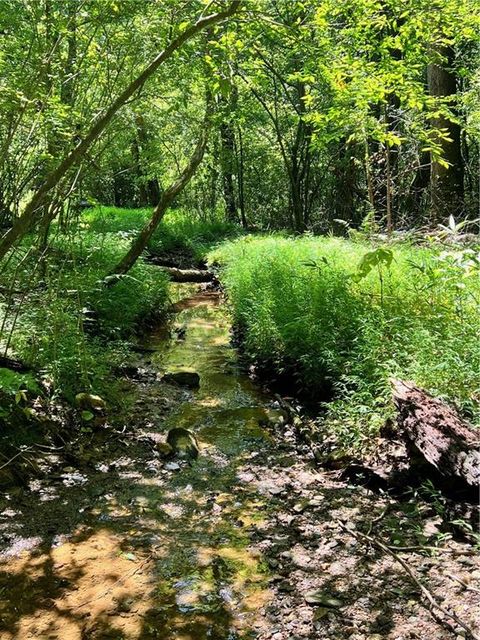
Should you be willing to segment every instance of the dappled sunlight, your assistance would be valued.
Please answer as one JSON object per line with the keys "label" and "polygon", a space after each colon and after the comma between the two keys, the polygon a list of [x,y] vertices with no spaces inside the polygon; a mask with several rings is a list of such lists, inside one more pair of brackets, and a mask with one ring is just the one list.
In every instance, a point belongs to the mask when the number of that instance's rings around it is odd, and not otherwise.
{"label": "dappled sunlight", "polygon": [[[35,500],[33,518],[25,509],[4,509],[0,517],[12,522],[11,535],[19,536],[24,546],[23,555],[5,560],[0,578],[0,640],[107,640],[190,640],[237,640],[255,630],[261,636],[277,625],[296,630],[307,639],[313,633],[342,637],[345,628],[361,625],[373,634],[380,630],[390,640],[402,634],[408,621],[397,613],[397,598],[415,599],[416,591],[392,559],[373,550],[361,552],[354,537],[344,532],[339,523],[359,528],[387,503],[385,498],[373,498],[368,492],[340,481],[335,473],[321,472],[298,457],[293,432],[283,423],[283,414],[233,365],[232,350],[225,347],[222,309],[202,306],[197,310],[206,322],[193,323],[194,306],[185,311],[185,339],[155,353],[157,367],[168,371],[195,362],[201,387],[191,392],[171,387],[177,400],[161,421],[148,420],[145,430],[139,429],[139,439],[102,460],[104,471],[63,471],[53,489],[39,480],[32,489],[32,497],[47,495],[49,500]],[[198,435],[200,454],[197,461],[163,456],[167,430],[181,425]],[[414,522],[386,514],[383,525],[407,545],[422,532]],[[31,519],[41,523],[42,536],[29,537]],[[441,585],[441,565],[429,565]],[[412,614],[419,615],[417,602],[411,605]]]}
{"label": "dappled sunlight", "polygon": [[[4,602],[5,640],[49,636],[64,640],[79,640],[87,634],[89,638],[216,638],[222,640],[229,634],[261,624],[256,618],[272,597],[260,551],[250,548],[248,529],[264,520],[267,500],[256,497],[255,491],[239,483],[237,472],[248,458],[251,447],[265,441],[266,435],[258,423],[269,418],[263,397],[244,376],[231,369],[232,353],[228,346],[228,326],[218,308],[209,306],[194,307],[189,305],[184,313],[187,324],[185,340],[170,346],[159,344],[158,366],[169,370],[191,368],[200,373],[201,385],[192,398],[178,404],[163,422],[163,433],[172,425],[183,425],[195,431],[200,439],[200,459],[194,466],[175,464],[173,473],[155,456],[144,469],[135,454],[116,456],[110,463],[109,482],[78,519],[87,523],[77,529],[65,527],[66,539],[56,547],[43,542],[40,548],[9,564],[5,580],[18,575],[23,593],[26,582],[29,586],[25,608],[17,607],[18,592],[13,590]],[[66,491],[79,492],[90,489],[90,477],[85,473],[83,482],[66,485],[57,494],[49,492],[55,509]],[[164,442],[164,437],[148,427],[154,443]],[[161,334],[152,341],[166,339]]]}
{"label": "dappled sunlight", "polygon": [[[8,572],[1,573],[0,580],[3,590],[1,609],[2,627],[0,631],[0,639],[5,640],[50,637],[71,640],[83,638],[84,629],[90,629],[93,634],[97,626],[115,629],[132,639],[139,638],[142,626],[141,619],[150,605],[149,594],[152,589],[152,559],[141,555],[125,552],[125,539],[106,529],[101,529],[95,532],[80,532],[72,537],[71,541],[38,555],[34,552],[8,564]],[[121,617],[127,606],[130,611],[133,607],[137,615],[133,619]]]}
{"label": "dappled sunlight", "polygon": [[480,217],[480,0],[0,0],[0,640],[462,640],[480,640],[480,507],[476,492],[480,482]]}

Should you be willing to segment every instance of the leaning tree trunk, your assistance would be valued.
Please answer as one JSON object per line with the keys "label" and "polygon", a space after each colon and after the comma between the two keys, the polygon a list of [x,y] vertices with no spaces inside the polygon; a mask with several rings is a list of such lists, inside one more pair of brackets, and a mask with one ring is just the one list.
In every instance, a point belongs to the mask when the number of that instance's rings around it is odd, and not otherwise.
{"label": "leaning tree trunk", "polygon": [[103,114],[99,116],[83,139],[78,144],[45,179],[43,183],[28,202],[22,215],[17,219],[12,227],[5,233],[0,242],[0,261],[5,256],[12,246],[28,233],[38,221],[41,214],[42,207],[49,192],[57,186],[71,168],[78,164],[110,123],[116,114],[148,80],[166,60],[170,59],[177,50],[187,41],[201,31],[230,17],[240,9],[241,0],[233,0],[226,10],[207,16],[201,17],[191,26],[185,29],[180,35],[173,39],[117,97]]}
{"label": "leaning tree trunk", "polygon": [[184,169],[175,182],[173,183],[163,192],[150,220],[143,228],[133,242],[130,249],[124,257],[111,272],[107,283],[111,285],[115,284],[116,279],[111,277],[127,273],[133,266],[146,247],[150,239],[173,201],[183,190],[189,182],[198,167],[202,161],[207,144],[211,121],[210,118],[210,110],[211,102],[207,99],[206,115],[202,127],[201,133],[193,154],[188,164]]}
{"label": "leaning tree trunk", "polygon": [[[434,223],[446,220],[450,215],[457,216],[462,213],[464,204],[464,164],[461,149],[461,126],[443,113],[437,117],[432,119],[432,125],[439,130],[445,130],[449,141],[439,137],[439,143],[442,149],[442,160],[446,161],[449,166],[432,158],[431,171],[432,205],[432,218]],[[445,47],[439,52],[446,61],[442,64],[430,64],[428,70],[428,79],[429,91],[432,96],[441,99],[454,97],[457,92],[457,78],[453,68],[455,57],[452,47]]]}
{"label": "leaning tree trunk", "polygon": [[474,487],[480,485],[480,432],[469,425],[451,408],[443,402],[411,384],[398,380],[393,380],[393,398],[398,411],[398,426],[410,445],[444,476],[461,480]]}

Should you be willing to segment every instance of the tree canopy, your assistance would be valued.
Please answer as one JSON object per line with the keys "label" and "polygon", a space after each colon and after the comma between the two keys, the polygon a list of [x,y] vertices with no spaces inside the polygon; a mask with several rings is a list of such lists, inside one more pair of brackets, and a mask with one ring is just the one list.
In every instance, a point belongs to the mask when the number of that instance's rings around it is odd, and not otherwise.
{"label": "tree canopy", "polygon": [[0,202],[3,225],[9,225],[0,244],[2,256],[32,227],[66,215],[65,206],[87,199],[125,205],[157,205],[163,188],[178,177],[203,126],[205,91],[211,93],[212,127],[205,150],[205,159],[181,198],[205,213],[223,208],[230,219],[261,227],[324,230],[359,224],[366,219],[388,229],[437,224],[452,215],[474,219],[478,210],[479,60],[479,8],[474,0],[407,1],[387,0],[244,0],[239,2],[113,1],[2,0],[1,6],[0,75],[2,87],[0,109]]}

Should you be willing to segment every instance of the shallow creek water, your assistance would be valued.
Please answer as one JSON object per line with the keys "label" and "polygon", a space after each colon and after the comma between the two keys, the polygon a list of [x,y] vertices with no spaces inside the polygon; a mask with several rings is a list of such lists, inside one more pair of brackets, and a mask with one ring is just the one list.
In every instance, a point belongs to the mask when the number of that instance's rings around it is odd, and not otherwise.
{"label": "shallow creek water", "polygon": [[[69,470],[60,477],[60,486],[34,486],[38,494],[37,506],[28,501],[16,512],[10,508],[12,523],[12,547],[6,555],[0,576],[0,640],[43,638],[69,640],[96,638],[223,640],[254,637],[260,623],[256,613],[269,602],[268,576],[261,552],[250,542],[250,527],[259,527],[268,513],[270,494],[249,483],[251,474],[242,471],[242,464],[255,465],[272,445],[261,423],[272,414],[271,402],[239,368],[235,351],[230,345],[229,320],[216,294],[206,294],[178,303],[175,324],[184,333],[184,338],[166,337],[165,327],[149,335],[147,346],[155,348],[150,365],[159,372],[192,369],[200,375],[200,389],[193,391],[175,389],[176,397],[165,417],[142,415],[142,399],[138,404],[139,431],[153,441],[164,441],[167,430],[175,426],[187,427],[197,434],[201,451],[195,463],[161,459],[153,446],[152,454],[135,448],[96,467],[96,472]],[[28,519],[30,509],[30,523],[22,529],[15,517]],[[159,401],[166,401],[157,382]]]}

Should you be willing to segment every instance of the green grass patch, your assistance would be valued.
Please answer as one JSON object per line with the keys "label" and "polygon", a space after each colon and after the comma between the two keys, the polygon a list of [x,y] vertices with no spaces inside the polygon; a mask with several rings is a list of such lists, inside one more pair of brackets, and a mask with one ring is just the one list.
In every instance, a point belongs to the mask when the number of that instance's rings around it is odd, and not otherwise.
{"label": "green grass patch", "polygon": [[325,419],[347,444],[359,446],[365,443],[392,414],[390,377],[410,380],[457,405],[465,416],[478,423],[480,418],[478,402],[480,391],[480,345],[479,340],[480,262],[478,252],[472,249],[447,250],[434,246],[424,248],[406,245],[374,246],[366,242],[329,238],[248,237],[224,244],[210,255],[210,260],[218,260],[223,266],[222,281],[226,287],[235,324],[242,338],[244,351],[249,360],[277,373],[284,371],[296,377],[299,387],[313,397],[324,399],[329,395]]}
{"label": "green grass patch", "polygon": [[[189,257],[194,263],[203,261],[207,253],[218,243],[226,238],[237,236],[241,233],[241,228],[237,225],[226,221],[219,217],[211,217],[204,219],[181,210],[170,210],[165,216],[148,245],[149,254],[160,257],[183,252],[187,261]],[[115,233],[128,238],[133,236],[148,220],[151,214],[151,209],[123,209],[102,206],[83,213],[82,222],[92,233]]]}

